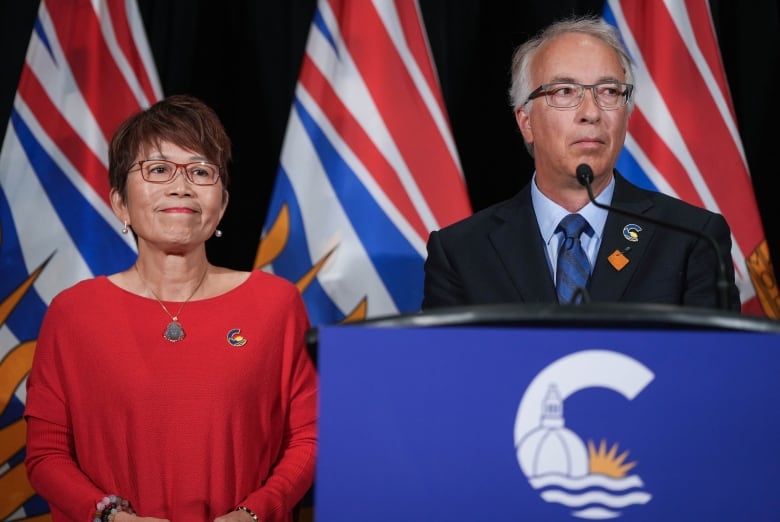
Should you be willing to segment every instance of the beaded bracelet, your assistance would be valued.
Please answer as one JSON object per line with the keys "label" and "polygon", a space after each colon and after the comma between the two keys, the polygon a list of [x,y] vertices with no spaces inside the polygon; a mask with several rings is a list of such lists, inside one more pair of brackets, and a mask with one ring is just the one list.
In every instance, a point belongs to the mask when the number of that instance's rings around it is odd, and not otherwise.
{"label": "beaded bracelet", "polygon": [[259,522],[259,518],[257,516],[252,510],[245,506],[239,506],[234,510],[239,511],[239,510],[247,512],[255,522]]}
{"label": "beaded bracelet", "polygon": [[113,522],[117,513],[126,512],[132,515],[136,514],[130,505],[129,501],[116,495],[110,495],[102,498],[96,505],[96,510],[93,522]]}

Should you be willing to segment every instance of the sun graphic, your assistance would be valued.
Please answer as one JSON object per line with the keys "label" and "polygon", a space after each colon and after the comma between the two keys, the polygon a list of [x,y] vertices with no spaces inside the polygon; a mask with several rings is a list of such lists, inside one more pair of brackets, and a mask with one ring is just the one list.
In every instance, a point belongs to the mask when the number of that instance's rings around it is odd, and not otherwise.
{"label": "sun graphic", "polygon": [[607,445],[606,441],[602,439],[597,450],[593,441],[588,440],[588,450],[591,474],[601,474],[616,478],[620,478],[625,477],[628,472],[637,465],[636,461],[624,463],[630,452],[625,451],[618,455],[618,443],[613,444],[607,451]]}
{"label": "sun graphic", "polygon": [[[269,228],[268,232],[261,242],[258,248],[253,268],[257,269],[272,263],[282,252],[286,247],[290,231],[290,220],[288,204],[284,203],[273,223]],[[338,246],[337,244],[327,252],[295,283],[301,293],[305,292]],[[366,319],[368,310],[367,297],[364,296],[361,300],[345,317],[341,322],[346,323],[358,321]]]}
{"label": "sun graphic", "polygon": [[[36,495],[28,479],[22,462],[11,465],[11,458],[25,448],[26,438],[26,424],[22,418],[5,414],[16,392],[30,371],[37,342],[35,339],[22,341],[8,349],[4,355],[0,354],[0,416],[5,415],[9,421],[0,425],[0,469],[7,467],[6,472],[0,476],[0,488],[5,494],[0,496],[0,520],[8,520],[20,506]],[[7,296],[0,296],[0,327],[2,327],[40,275],[51,258],[51,255]],[[31,522],[51,522],[51,514],[46,514],[20,519]]]}

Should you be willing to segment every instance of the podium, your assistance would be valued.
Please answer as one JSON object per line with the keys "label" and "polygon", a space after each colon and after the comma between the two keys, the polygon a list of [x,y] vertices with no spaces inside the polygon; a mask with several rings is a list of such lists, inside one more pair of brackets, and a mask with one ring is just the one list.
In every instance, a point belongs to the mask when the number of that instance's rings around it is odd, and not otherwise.
{"label": "podium", "polygon": [[350,325],[322,327],[312,334],[320,377],[320,441],[314,501],[316,522],[442,521],[701,520],[776,520],[780,515],[780,322],[721,312],[659,305],[594,304],[582,306],[534,305],[502,305],[448,309],[371,320]]}

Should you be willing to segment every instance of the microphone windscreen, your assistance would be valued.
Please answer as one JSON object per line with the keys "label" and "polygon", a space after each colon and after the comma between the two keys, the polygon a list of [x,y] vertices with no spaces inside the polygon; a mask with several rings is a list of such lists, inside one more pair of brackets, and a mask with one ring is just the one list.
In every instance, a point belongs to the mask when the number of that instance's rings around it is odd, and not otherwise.
{"label": "microphone windscreen", "polygon": [[576,171],[576,176],[579,182],[584,186],[588,186],[593,180],[594,175],[591,167],[587,164],[584,163],[577,166]]}

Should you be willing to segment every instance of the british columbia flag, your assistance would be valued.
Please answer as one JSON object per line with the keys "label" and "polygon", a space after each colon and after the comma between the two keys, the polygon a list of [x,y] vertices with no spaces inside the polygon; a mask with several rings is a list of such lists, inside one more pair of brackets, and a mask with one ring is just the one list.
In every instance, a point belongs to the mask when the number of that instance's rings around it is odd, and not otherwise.
{"label": "british columbia flag", "polygon": [[707,0],[661,1],[607,0],[603,17],[618,28],[634,62],[637,88],[635,109],[630,118],[626,144],[617,166],[619,171],[637,184],[675,196],[692,204],[723,214],[732,229],[732,257],[744,313],[780,318],[780,297],[738,129]]}
{"label": "british columbia flag", "polygon": [[26,426],[22,417],[25,400],[25,378],[31,367],[39,326],[49,303],[56,294],[80,280],[125,269],[135,260],[136,252],[132,237],[123,236],[110,207],[107,169],[109,137],[123,119],[161,98],[159,83],[135,0],[42,0],[32,33],[0,156],[0,354],[0,520],[48,520],[48,507],[32,490],[23,467]]}
{"label": "british columbia flag", "polygon": [[294,281],[302,292],[313,324],[326,324],[419,310],[422,301],[423,269],[428,233],[471,214],[468,197],[419,9],[416,0],[383,1],[319,0],[311,28],[286,132],[278,175],[255,265]]}

